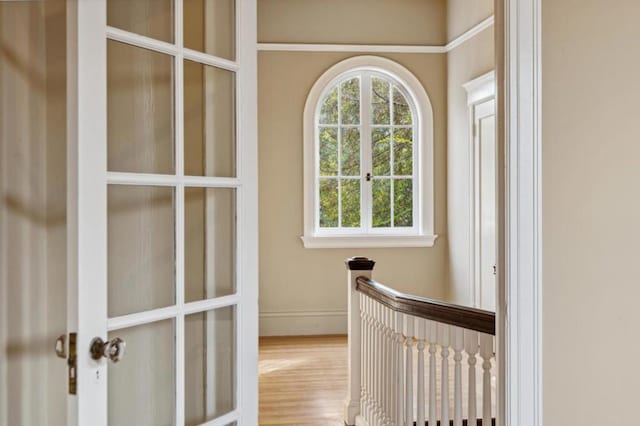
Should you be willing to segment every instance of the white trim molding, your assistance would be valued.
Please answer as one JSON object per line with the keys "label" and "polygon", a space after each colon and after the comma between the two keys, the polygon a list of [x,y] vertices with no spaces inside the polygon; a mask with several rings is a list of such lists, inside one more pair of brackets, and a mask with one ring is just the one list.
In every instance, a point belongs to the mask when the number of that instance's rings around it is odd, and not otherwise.
{"label": "white trim molding", "polygon": [[[470,298],[475,308],[481,308],[480,267],[479,257],[480,253],[480,240],[479,236],[480,226],[480,211],[478,199],[480,179],[480,155],[479,132],[477,128],[478,109],[486,109],[479,106],[495,100],[496,89],[495,78],[495,71],[490,71],[462,85],[467,93],[468,117],[468,141],[467,145],[469,162],[469,215],[470,219],[469,224],[469,280]],[[495,116],[495,102],[493,110]]]}
{"label": "white trim molding", "polygon": [[[386,58],[375,56],[363,55],[349,58],[341,61],[331,67],[319,77],[310,91],[306,101],[303,115],[304,171],[304,232],[301,238],[306,248],[346,248],[381,247],[431,247],[437,236],[434,233],[434,182],[433,143],[434,137],[433,110],[428,94],[418,79],[407,69],[398,63]],[[322,232],[316,220],[318,202],[316,182],[318,165],[317,158],[318,147],[316,127],[318,108],[326,91],[346,76],[365,72],[375,72],[383,75],[396,83],[406,97],[414,115],[414,167],[413,176],[414,200],[413,227],[406,232],[401,228],[384,228],[373,232],[371,226],[364,223],[362,228],[353,233],[340,229],[335,232]],[[366,143],[363,143],[362,153],[368,156]],[[367,121],[363,120],[364,128],[363,132],[367,132]],[[367,99],[368,91],[365,87],[363,99]]]}
{"label": "white trim molding", "polygon": [[542,246],[541,125],[541,0],[505,0],[505,92],[503,98],[505,102],[506,218],[505,231],[506,240],[505,305],[502,310],[505,314],[505,368],[506,426],[539,426],[543,425],[542,286]]}
{"label": "white trim molding", "polygon": [[329,310],[325,311],[286,311],[260,312],[259,319],[260,336],[288,336],[311,335],[347,335],[348,314],[346,310]]}
{"label": "white trim molding", "polygon": [[474,26],[449,42],[445,45],[380,45],[352,44],[333,44],[311,43],[258,43],[258,51],[299,52],[341,52],[364,53],[406,53],[429,54],[441,54],[450,52],[476,36],[486,29],[494,25],[494,16],[492,15]]}
{"label": "white trim molding", "polygon": [[471,106],[487,99],[495,97],[495,71],[491,71],[471,80],[463,85],[463,87],[467,93],[467,105]]}
{"label": "white trim molding", "polygon": [[486,29],[491,27],[494,25],[495,19],[494,15],[490,16],[474,26],[457,37],[447,43],[445,47],[446,52],[450,52],[476,36]]}
{"label": "white trim molding", "polygon": [[327,44],[305,43],[258,43],[258,51],[275,51],[298,52],[342,52],[367,53],[446,53],[446,46],[414,45],[376,45],[354,44]]}
{"label": "white trim molding", "polygon": [[305,248],[397,248],[402,247],[406,248],[415,247],[433,247],[439,235],[409,236],[389,236],[382,235],[378,236],[366,236],[362,237],[352,236],[344,236],[324,237],[304,236],[300,237],[303,241]]}

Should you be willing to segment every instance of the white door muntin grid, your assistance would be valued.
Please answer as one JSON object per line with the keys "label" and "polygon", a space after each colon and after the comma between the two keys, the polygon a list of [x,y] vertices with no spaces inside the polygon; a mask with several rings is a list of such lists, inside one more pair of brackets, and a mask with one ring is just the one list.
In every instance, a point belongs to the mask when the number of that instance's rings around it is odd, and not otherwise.
{"label": "white door muntin grid", "polygon": [[[108,332],[169,319],[175,320],[175,425],[185,424],[185,369],[184,316],[235,305],[235,409],[207,423],[213,425],[257,423],[257,164],[256,141],[256,8],[255,0],[238,0],[235,4],[235,62],[183,47],[183,0],[174,0],[174,44],[106,26],[106,0],[69,2],[68,10],[68,121],[70,148],[68,153],[69,183],[69,261],[68,322],[70,332],[78,331],[78,395],[68,398],[70,424],[107,425],[107,360],[94,361],[90,358],[88,348],[93,337],[106,337]],[[107,318],[107,185],[130,185],[172,187],[175,193],[175,305]],[[107,172],[106,103],[107,39],[173,56],[174,174]],[[235,73],[235,162],[236,177],[184,176],[184,121],[183,64],[184,59]],[[235,294],[192,302],[184,301],[185,235],[185,205],[184,192],[187,187],[216,188],[234,188],[236,193]]]}

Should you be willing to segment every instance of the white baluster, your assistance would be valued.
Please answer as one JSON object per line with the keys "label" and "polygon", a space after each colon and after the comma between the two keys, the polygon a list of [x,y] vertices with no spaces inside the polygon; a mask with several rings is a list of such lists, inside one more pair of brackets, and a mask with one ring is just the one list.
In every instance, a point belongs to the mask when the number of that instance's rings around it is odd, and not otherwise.
{"label": "white baluster", "polygon": [[370,365],[370,359],[372,348],[370,338],[371,323],[370,310],[370,305],[371,299],[367,296],[363,296],[364,298],[365,324],[363,332],[365,342],[363,346],[364,350],[364,395],[362,402],[362,415],[369,421],[369,414],[370,394],[371,390],[370,385],[371,370]]}
{"label": "white baluster", "polygon": [[387,424],[391,422],[391,396],[390,392],[392,375],[392,367],[391,358],[393,335],[391,328],[391,309],[385,307],[383,308],[384,330],[384,341],[385,343],[383,348],[384,352],[384,383],[383,388],[384,400],[384,423]]}
{"label": "white baluster", "polygon": [[369,386],[368,420],[372,425],[373,423],[375,408],[375,354],[376,350],[375,327],[375,301],[370,298],[369,303],[369,319],[370,323],[369,338],[369,345],[370,349],[369,356],[369,378],[368,376]]}
{"label": "white baluster", "polygon": [[396,376],[397,372],[396,353],[395,326],[395,312],[389,309],[389,319],[388,317],[390,331],[389,366],[390,375],[388,384],[389,386],[389,424],[394,424],[397,416],[396,411],[397,404],[396,399]]}
{"label": "white baluster", "polygon": [[366,296],[360,292],[359,297],[361,331],[360,340],[361,352],[360,354],[361,358],[360,367],[361,371],[360,378],[360,415],[363,415],[365,411],[364,400],[365,402],[366,388],[365,384],[366,376],[366,366],[365,361],[368,348],[366,344],[366,315],[365,300]]}
{"label": "white baluster", "polygon": [[387,355],[386,348],[387,350],[386,326],[385,322],[386,310],[387,308],[381,305],[381,336],[383,344],[378,348],[381,353],[381,367],[380,371],[381,387],[380,398],[381,414],[380,419],[381,425],[386,425],[387,408],[386,405],[386,391]]}
{"label": "white baluster", "polygon": [[405,339],[406,354],[405,377],[406,384],[405,397],[405,422],[406,426],[413,426],[414,417],[413,414],[413,344],[414,318],[410,316],[405,316],[406,340]]}
{"label": "white baluster", "polygon": [[378,348],[378,350],[380,353],[380,369],[378,370],[378,374],[380,381],[380,409],[379,420],[381,426],[385,424],[386,407],[385,406],[385,379],[386,367],[385,363],[386,359],[385,335],[384,322],[384,313],[385,309],[384,305],[380,304],[380,339],[382,343]]}
{"label": "white baluster", "polygon": [[441,425],[449,425],[449,374],[448,363],[450,339],[449,338],[449,326],[444,324],[438,324],[438,340],[441,347],[441,355],[442,359],[441,370],[441,417],[440,415]]}
{"label": "white baluster", "polygon": [[376,425],[382,425],[382,373],[382,352],[380,349],[382,346],[382,305],[376,301],[376,345],[373,347],[376,354],[376,367],[375,371],[376,383],[376,396],[375,400],[376,408]]}
{"label": "white baluster", "polygon": [[388,401],[389,405],[388,416],[388,423],[392,426],[395,422],[395,414],[396,402],[395,398],[396,370],[396,350],[395,321],[395,312],[389,308],[388,314],[389,336],[389,348],[388,355],[389,369],[388,392]]}
{"label": "white baluster", "polygon": [[479,347],[478,340],[478,332],[470,330],[464,330],[465,350],[468,355],[468,363],[469,367],[468,372],[468,421],[468,425],[477,425],[477,410],[476,406],[477,402],[476,379],[476,361],[477,363],[476,355],[478,352]]}
{"label": "white baluster", "polygon": [[378,349],[380,346],[380,340],[378,316],[378,302],[373,301],[373,346],[371,347],[373,355],[373,388],[372,413],[371,419],[373,420],[373,424],[377,426],[378,406],[378,392],[380,388],[378,381],[380,370],[380,366],[377,361],[380,357],[380,353]]}
{"label": "white baluster", "polygon": [[376,375],[375,368],[375,354],[376,350],[375,333],[375,319],[374,315],[376,302],[370,298],[369,303],[370,322],[369,339],[370,352],[369,357],[369,420],[373,422],[375,409],[375,379]]}
{"label": "white baluster", "polygon": [[464,348],[464,338],[463,329],[456,327],[452,327],[451,330],[453,334],[454,364],[454,426],[462,426],[462,366],[461,362],[462,358],[462,351]]}
{"label": "white baluster", "polygon": [[404,397],[403,399],[404,391],[404,376],[403,343],[404,339],[403,334],[403,325],[404,315],[396,311],[394,318],[395,342],[395,348],[396,352],[395,356],[396,366],[395,372],[396,380],[396,403],[395,412],[396,410],[395,424],[399,426],[403,424],[404,420]]}
{"label": "white baluster", "polygon": [[483,360],[482,369],[483,367],[483,396],[482,394],[483,402],[483,426],[491,425],[491,404],[492,400],[491,389],[491,359],[493,356],[493,342],[494,336],[485,334],[480,334],[480,353]]}
{"label": "white baluster", "polygon": [[425,417],[425,365],[424,353],[426,334],[426,320],[417,317],[416,322],[416,335],[418,340],[417,347],[418,351],[417,356],[418,357],[417,364],[418,371],[417,374],[417,418],[416,422],[418,426],[424,426],[426,418]]}
{"label": "white baluster", "polygon": [[368,376],[368,388],[369,392],[368,401],[368,409],[367,418],[369,422],[373,422],[375,393],[375,385],[374,381],[375,377],[375,328],[374,307],[374,303],[373,299],[369,298],[368,306],[369,312],[369,334],[368,338],[369,342],[368,344],[370,349],[368,356],[369,371]]}
{"label": "white baluster", "polygon": [[437,425],[437,389],[436,370],[437,336],[437,323],[432,321],[428,322],[429,355],[429,407],[428,405],[429,413],[429,426]]}
{"label": "white baluster", "polygon": [[376,394],[377,390],[376,383],[377,374],[376,369],[377,352],[376,348],[377,340],[376,318],[375,316],[377,303],[371,298],[370,305],[371,318],[370,345],[371,349],[370,358],[370,387],[371,391],[370,398],[370,408],[369,406],[370,413],[369,418],[372,423],[375,421],[376,399]]}

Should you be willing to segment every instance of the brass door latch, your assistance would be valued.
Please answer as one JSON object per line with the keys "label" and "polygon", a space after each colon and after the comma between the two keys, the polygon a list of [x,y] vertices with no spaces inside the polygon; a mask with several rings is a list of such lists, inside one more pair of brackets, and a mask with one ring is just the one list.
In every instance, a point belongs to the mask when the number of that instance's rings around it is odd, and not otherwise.
{"label": "brass door latch", "polygon": [[68,393],[75,396],[77,392],[77,333],[69,333],[67,342],[67,335],[62,335],[57,338],[55,344],[55,352],[58,357],[67,360],[68,372]]}

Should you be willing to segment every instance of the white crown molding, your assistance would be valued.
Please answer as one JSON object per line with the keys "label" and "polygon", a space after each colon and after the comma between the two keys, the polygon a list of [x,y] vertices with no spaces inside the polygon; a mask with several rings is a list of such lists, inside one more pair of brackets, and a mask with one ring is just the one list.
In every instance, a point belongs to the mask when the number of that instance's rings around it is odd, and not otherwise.
{"label": "white crown molding", "polygon": [[446,51],[448,52],[453,50],[479,34],[486,29],[494,25],[495,18],[492,14],[491,16],[482,21],[460,35],[447,43],[445,47]]}
{"label": "white crown molding", "polygon": [[446,46],[441,46],[402,45],[381,45],[347,44],[328,44],[298,43],[294,44],[288,43],[258,43],[258,51],[265,51],[305,52],[347,52],[370,53],[446,53]]}
{"label": "white crown molding", "polygon": [[492,15],[463,33],[445,45],[383,45],[377,44],[373,45],[357,44],[327,44],[305,43],[258,43],[258,51],[264,51],[293,52],[341,52],[364,53],[407,53],[430,54],[441,54],[449,52],[463,44],[494,24],[494,16]]}

